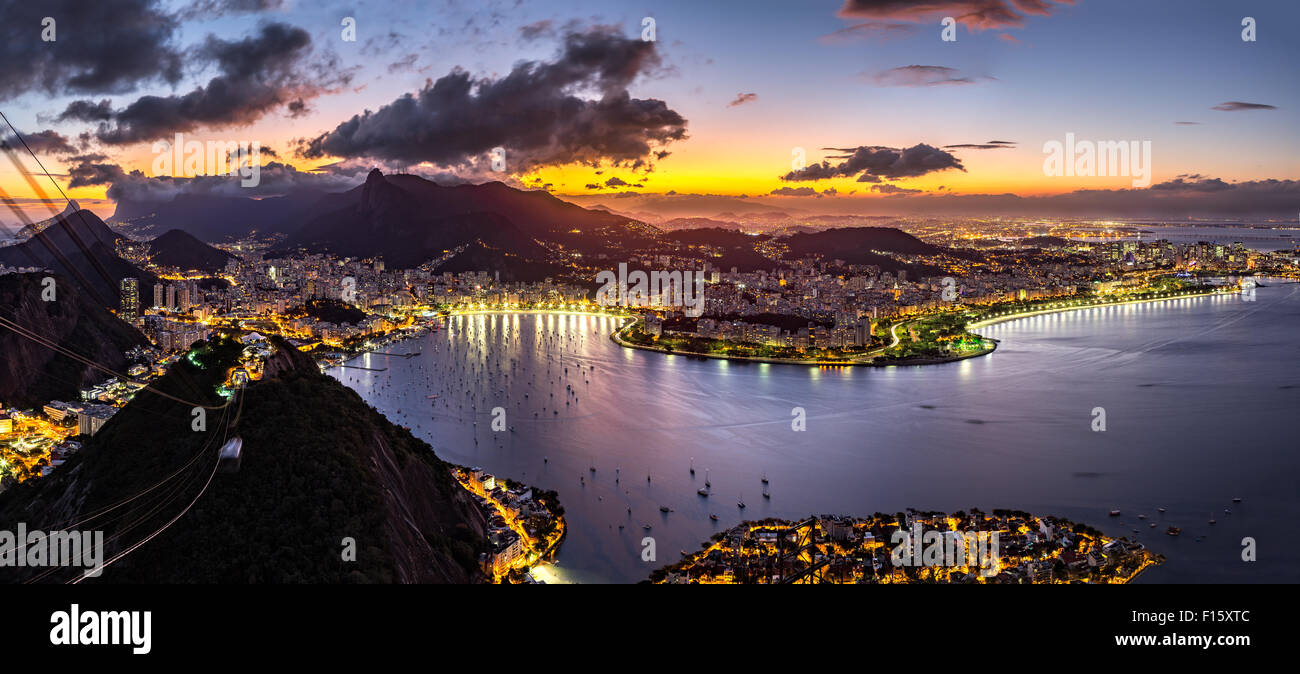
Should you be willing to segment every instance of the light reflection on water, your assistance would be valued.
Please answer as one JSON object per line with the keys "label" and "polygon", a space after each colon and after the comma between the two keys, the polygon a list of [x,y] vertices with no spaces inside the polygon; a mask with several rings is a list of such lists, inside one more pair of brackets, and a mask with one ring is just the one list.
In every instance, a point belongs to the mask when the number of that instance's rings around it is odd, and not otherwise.
{"label": "light reflection on water", "polygon": [[[1135,535],[1170,560],[1142,577],[1142,582],[1300,581],[1293,561],[1300,550],[1289,530],[1299,514],[1292,421],[1300,396],[1295,333],[1300,324],[1300,285],[1260,288],[1255,302],[1227,296],[1106,307],[1032,317],[986,327],[981,333],[1003,341],[995,354],[945,365],[890,368],[822,368],[692,359],[622,348],[607,339],[616,319],[573,315],[476,315],[451,318],[447,328],[388,349],[422,351],[413,359],[362,356],[362,364],[388,371],[330,370],[392,418],[430,442],[441,457],[559,492],[571,528],[550,578],[578,582],[634,582],[741,519],[794,518],[820,513],[868,514],[913,508],[941,510],[1011,508],[1066,517],[1130,537],[1139,512],[1160,525]],[[1240,561],[1240,538],[1251,535],[1270,553],[1251,565]],[[491,409],[503,406],[514,432],[492,433]],[[1107,409],[1107,432],[1091,432],[1091,409]],[[657,563],[641,561],[641,539],[656,538]],[[806,409],[807,431],[791,430],[793,407]],[[706,470],[713,486],[710,498],[699,497]],[[1168,523],[1183,527],[1178,539],[1162,534]],[[761,497],[763,473],[770,479],[771,500]],[[1125,512],[1119,519],[1105,516],[1112,507]]]}

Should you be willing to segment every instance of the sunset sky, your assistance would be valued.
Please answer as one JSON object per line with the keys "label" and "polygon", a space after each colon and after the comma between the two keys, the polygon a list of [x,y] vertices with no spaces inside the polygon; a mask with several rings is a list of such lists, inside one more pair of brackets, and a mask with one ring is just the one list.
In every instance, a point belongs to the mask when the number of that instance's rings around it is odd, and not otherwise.
{"label": "sunset sky", "polygon": [[[1297,2],[1134,2],[1122,0],[840,0],[785,2],[616,1],[498,2],[307,2],[299,0],[212,0],[191,4],[131,0],[120,2],[3,2],[4,72],[0,73],[0,107],[70,194],[108,216],[111,197],[216,188],[217,181],[154,180],[152,142],[183,131],[186,140],[257,141],[289,169],[264,170],[262,187],[245,195],[265,196],[298,184],[344,189],[374,165],[445,180],[501,180],[580,202],[644,207],[693,194],[719,195],[811,212],[948,213],[984,205],[996,213],[1012,196],[1060,208],[1088,199],[1145,214],[1134,199],[1179,197],[1192,207],[1235,213],[1251,204],[1294,219],[1300,207],[1300,44],[1293,36],[1300,10]],[[1130,177],[1044,176],[1044,145],[1069,133],[1082,140],[1151,142],[1151,187],[1133,188]],[[6,159],[0,162],[0,190],[21,201],[38,197]],[[826,160],[826,180],[791,173],[793,148],[803,148],[809,166]],[[486,151],[499,146],[506,149],[506,169],[493,172]],[[57,19],[56,41],[41,42],[41,19]],[[940,39],[945,15],[958,20],[955,43]],[[1242,41],[1242,18],[1256,21],[1257,42]],[[641,41],[643,16],[655,19],[655,42]],[[343,40],[343,17],[355,17],[356,42]],[[860,148],[866,169],[840,165]],[[704,214],[724,210],[720,200],[700,206]]]}

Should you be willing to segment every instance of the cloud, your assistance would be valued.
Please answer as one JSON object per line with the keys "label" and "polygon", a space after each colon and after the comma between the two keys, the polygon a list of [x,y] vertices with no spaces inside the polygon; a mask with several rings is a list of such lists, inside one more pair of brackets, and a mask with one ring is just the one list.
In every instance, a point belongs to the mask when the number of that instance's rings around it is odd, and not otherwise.
{"label": "cloud", "polygon": [[407,54],[396,61],[387,66],[387,72],[390,74],[413,71],[418,57],[417,53],[412,52]]}
{"label": "cloud", "polygon": [[555,35],[555,31],[551,20],[540,20],[520,27],[519,31],[521,38],[527,41],[531,41],[546,37],[551,37]]}
{"label": "cloud", "polygon": [[814,188],[808,187],[801,187],[797,188],[787,187],[782,187],[773,190],[768,194],[776,196],[815,196],[819,193]]}
{"label": "cloud", "polygon": [[326,167],[323,171],[309,172],[299,171],[293,166],[273,161],[260,167],[259,184],[253,187],[243,187],[239,174],[186,177],[160,176],[151,177],[138,170],[127,172],[116,164],[105,162],[102,154],[72,158],[69,188],[108,185],[106,196],[113,201],[129,200],[142,202],[169,201],[181,194],[240,197],[275,196],[306,189],[329,191],[340,191],[352,188],[364,180],[369,167],[357,165],[341,165]]}
{"label": "cloud", "polygon": [[1007,141],[994,140],[983,143],[974,143],[947,145],[942,147],[946,149],[1013,149],[1017,146],[1015,142]]}
{"label": "cloud", "polygon": [[791,171],[781,178],[786,181],[806,181],[858,175],[858,182],[879,182],[880,178],[891,179],[922,176],[929,173],[949,169],[966,170],[956,157],[945,151],[926,144],[918,144],[904,149],[875,146],[862,146],[855,148],[827,148],[842,153],[828,158],[845,160],[835,165],[825,160],[818,164],[811,164],[800,171]]}
{"label": "cloud", "polygon": [[476,79],[458,68],[412,94],[406,94],[376,110],[354,116],[329,131],[300,142],[299,151],[303,157],[369,157],[415,164],[423,162],[450,167],[470,167],[494,148],[503,147],[510,172],[524,172],[540,166],[579,163],[595,165],[606,161],[631,168],[641,168],[666,144],[686,138],[686,120],[661,100],[632,98],[627,88],[639,77],[659,72],[661,64],[656,42],[625,37],[612,27],[597,26],[584,32],[568,32],[559,55],[552,62],[520,61],[505,77]]}
{"label": "cloud", "polygon": [[878,39],[882,41],[909,35],[917,31],[917,26],[907,23],[882,21],[880,22],[868,22],[857,24],[840,29],[821,37],[821,41],[825,43],[842,42],[857,39]]}
{"label": "cloud", "polygon": [[[122,0],[114,2],[85,2],[81,0],[0,0],[0,62],[7,64],[0,69],[0,99],[10,99],[36,90],[55,95],[125,93],[144,83],[159,82],[174,84],[181,79],[183,58],[175,43],[178,21],[154,0]],[[40,32],[44,17],[56,17],[56,41],[40,41]]]}
{"label": "cloud", "polygon": [[1233,189],[1233,185],[1218,178],[1207,178],[1198,174],[1183,174],[1172,180],[1151,185],[1151,189],[1156,190],[1194,192],[1214,192]]}
{"label": "cloud", "polygon": [[1236,101],[1228,101],[1212,107],[1211,109],[1221,111],[1267,110],[1276,110],[1276,106],[1266,104],[1252,103]]}
{"label": "cloud", "polygon": [[150,141],[203,127],[218,128],[249,125],[275,109],[282,108],[293,117],[303,114],[307,110],[306,101],[328,91],[327,86],[339,86],[351,78],[347,71],[338,72],[336,64],[324,61],[308,64],[304,62],[311,50],[311,36],[303,29],[279,23],[262,25],[256,35],[231,42],[210,35],[197,51],[199,57],[215,63],[220,73],[205,85],[179,96],[143,96],[120,110],[112,110],[107,101],[96,102],[81,100],[70,103],[58,118],[62,120],[99,121],[93,136],[102,143],[119,145]]}
{"label": "cloud", "polygon": [[973,77],[962,76],[958,70],[942,66],[916,65],[908,65],[887,70],[877,73],[870,78],[879,86],[896,86],[919,87],[972,84],[981,81],[995,79],[990,77]]}
{"label": "cloud", "polygon": [[736,107],[751,102],[756,101],[758,97],[757,93],[738,93],[736,98],[729,103],[727,107]]}
{"label": "cloud", "polygon": [[[838,14],[843,18],[879,21],[903,21],[917,23],[936,23],[943,17],[950,16],[971,30],[1022,28],[1028,15],[1048,16],[1060,7],[1046,0],[846,0]],[[1072,4],[1073,0],[1057,0],[1058,3]]]}
{"label": "cloud", "polygon": [[611,187],[633,187],[640,188],[645,186],[641,183],[629,183],[618,177],[611,177],[605,181],[605,186]]}
{"label": "cloud", "polygon": [[21,140],[11,132],[0,137],[0,145],[16,149],[23,150],[23,143],[35,154],[73,154],[79,151],[65,136],[51,129],[47,129],[38,132],[23,134]]}
{"label": "cloud", "polygon": [[200,18],[204,19],[219,18],[227,14],[254,13],[282,9],[285,0],[189,0],[189,6],[182,11],[182,16],[187,19]]}
{"label": "cloud", "polygon": [[1175,124],[1178,125],[1183,126],[1200,125],[1202,122],[1190,121],[1176,121]]}
{"label": "cloud", "polygon": [[899,187],[891,184],[876,184],[871,187],[872,190],[883,194],[904,196],[905,195],[914,194],[923,192],[923,190],[917,189]]}

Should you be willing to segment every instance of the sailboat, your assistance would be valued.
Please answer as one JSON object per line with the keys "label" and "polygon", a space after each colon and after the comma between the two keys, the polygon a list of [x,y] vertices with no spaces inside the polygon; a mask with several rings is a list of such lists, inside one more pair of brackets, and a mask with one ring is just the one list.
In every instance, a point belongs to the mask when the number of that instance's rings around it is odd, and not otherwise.
{"label": "sailboat", "polygon": [[738,508],[743,509],[747,506],[746,505],[743,500],[743,493],[742,493],[739,498],[737,504]]}
{"label": "sailboat", "polygon": [[709,480],[708,473],[708,469],[706,469],[706,474],[705,487],[707,488],[711,487],[711,484]]}
{"label": "sailboat", "polygon": [[690,470],[689,468],[690,475],[694,476],[695,474],[695,470],[693,464],[693,456],[690,461]]}

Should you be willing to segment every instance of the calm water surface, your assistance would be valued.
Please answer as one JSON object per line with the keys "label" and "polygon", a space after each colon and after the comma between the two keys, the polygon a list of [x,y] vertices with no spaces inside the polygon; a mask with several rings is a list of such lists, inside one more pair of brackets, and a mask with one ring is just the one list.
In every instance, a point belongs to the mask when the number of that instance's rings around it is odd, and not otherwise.
{"label": "calm water surface", "polygon": [[[335,368],[329,371],[390,417],[430,442],[442,458],[559,492],[571,528],[555,565],[542,574],[550,581],[635,582],[742,519],[799,518],[813,514],[1011,508],[1067,517],[1118,535],[1134,536],[1169,559],[1139,582],[1300,582],[1294,524],[1300,516],[1295,424],[1300,403],[1300,284],[1258,288],[1253,302],[1234,295],[1097,309],[1022,319],[981,329],[1002,343],[994,354],[953,364],[898,368],[816,368],[697,360],[621,348],[607,338],[615,319],[572,315],[479,315],[451,318],[446,327],[386,350],[422,352],[411,360],[365,354],[349,364],[388,369],[380,372]],[[1241,539],[1256,538],[1259,562],[1241,562]],[[503,407],[513,431],[491,431],[493,407]],[[658,561],[643,562],[641,540],[654,536]],[[1090,430],[1096,406],[1106,409],[1106,431]],[[806,411],[807,431],[792,431],[792,409]],[[1163,534],[1169,523],[1184,529],[1177,539]],[[769,477],[771,499],[762,498],[762,475]],[[713,495],[698,496],[707,472]],[[1135,518],[1140,512],[1159,525],[1154,530]]]}

